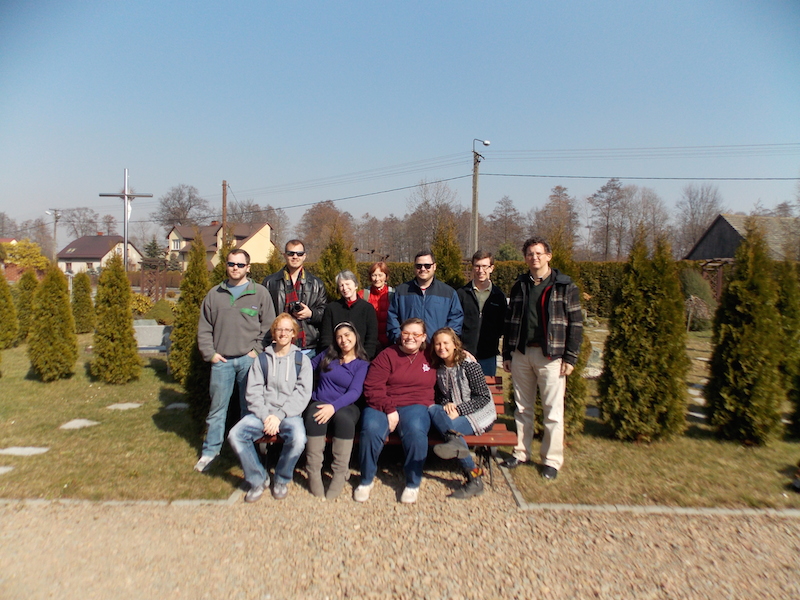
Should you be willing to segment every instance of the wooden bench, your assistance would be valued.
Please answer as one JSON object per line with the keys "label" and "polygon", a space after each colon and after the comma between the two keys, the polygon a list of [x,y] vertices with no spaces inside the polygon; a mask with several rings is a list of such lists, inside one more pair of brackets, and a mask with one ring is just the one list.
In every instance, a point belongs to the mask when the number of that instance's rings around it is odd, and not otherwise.
{"label": "wooden bench", "polygon": [[[517,442],[516,432],[508,430],[506,424],[498,419],[494,424],[491,430],[481,435],[468,435],[463,437],[469,447],[473,449],[478,459],[478,464],[489,476],[489,484],[493,487],[493,461],[496,457],[498,446],[514,446]],[[505,414],[505,401],[502,376],[487,376],[486,381],[491,393],[494,406],[498,417]],[[278,434],[274,436],[264,436],[255,442],[264,451],[266,446],[275,443],[283,443]],[[386,440],[386,445],[401,445],[400,436],[395,432],[391,432]],[[432,429],[429,438],[429,446],[434,446],[443,442],[436,430]],[[356,444],[359,436],[356,436]],[[328,438],[329,444],[332,438]]]}

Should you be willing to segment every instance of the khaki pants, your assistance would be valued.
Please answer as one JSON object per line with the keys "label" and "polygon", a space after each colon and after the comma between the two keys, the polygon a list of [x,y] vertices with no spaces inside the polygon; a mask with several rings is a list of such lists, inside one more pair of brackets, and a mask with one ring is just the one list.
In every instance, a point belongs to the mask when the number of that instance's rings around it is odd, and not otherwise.
{"label": "khaki pants", "polygon": [[544,433],[540,451],[542,464],[559,470],[563,463],[564,413],[564,400],[566,385],[566,377],[560,375],[562,361],[560,358],[551,360],[544,356],[540,347],[529,347],[524,354],[516,350],[512,353],[511,371],[516,404],[515,419],[517,430],[517,443],[512,454],[520,461],[530,461],[530,451],[534,430],[534,411],[537,387],[541,396],[544,421]]}

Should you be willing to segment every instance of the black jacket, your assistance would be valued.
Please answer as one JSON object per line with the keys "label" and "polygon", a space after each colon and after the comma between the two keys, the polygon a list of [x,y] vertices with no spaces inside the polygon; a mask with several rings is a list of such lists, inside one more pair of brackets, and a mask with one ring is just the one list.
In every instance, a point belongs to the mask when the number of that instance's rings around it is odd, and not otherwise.
{"label": "black jacket", "polygon": [[333,330],[340,322],[350,322],[359,334],[365,351],[370,360],[374,358],[377,350],[378,340],[378,323],[375,309],[369,302],[359,298],[350,308],[344,299],[341,298],[328,304],[324,312],[322,324],[320,328],[319,352],[325,351],[334,340]]}
{"label": "black jacket", "polygon": [[473,285],[471,281],[457,290],[458,297],[463,308],[464,316],[461,337],[464,348],[471,353],[478,359],[490,358],[499,354],[499,340],[503,333],[505,314],[507,306],[505,295],[496,285],[492,284],[490,294],[484,305],[483,312],[480,312],[477,298],[473,290]]}
{"label": "black jacket", "polygon": [[[306,304],[312,312],[311,318],[299,322],[305,333],[305,348],[316,349],[319,339],[319,329],[328,300],[323,282],[303,268],[299,298],[300,302]],[[276,315],[285,312],[285,304],[286,292],[284,280],[285,267],[277,272],[264,278],[262,284],[269,292],[275,306]]]}

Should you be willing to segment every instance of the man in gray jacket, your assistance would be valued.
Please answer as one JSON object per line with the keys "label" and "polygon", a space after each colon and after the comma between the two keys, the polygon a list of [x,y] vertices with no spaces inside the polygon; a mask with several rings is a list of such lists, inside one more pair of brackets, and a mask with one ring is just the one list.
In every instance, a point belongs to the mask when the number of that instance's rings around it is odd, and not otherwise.
{"label": "man in gray jacket", "polygon": [[224,431],[229,402],[236,382],[239,387],[239,398],[241,417],[247,412],[245,397],[247,375],[256,356],[264,349],[265,339],[276,316],[273,302],[266,288],[249,280],[250,258],[246,251],[235,249],[228,254],[226,266],[227,280],[210,290],[202,303],[198,326],[198,347],[204,360],[211,363],[210,393],[211,405],[207,421],[207,432],[200,457],[194,468],[197,472],[205,472],[219,453],[224,439]]}

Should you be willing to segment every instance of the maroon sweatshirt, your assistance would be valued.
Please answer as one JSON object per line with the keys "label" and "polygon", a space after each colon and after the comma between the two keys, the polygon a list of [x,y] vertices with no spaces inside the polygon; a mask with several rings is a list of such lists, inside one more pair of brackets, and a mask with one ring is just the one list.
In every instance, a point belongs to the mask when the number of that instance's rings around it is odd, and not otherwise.
{"label": "maroon sweatshirt", "polygon": [[429,406],[434,403],[434,388],[436,381],[436,369],[431,368],[427,355],[421,351],[412,356],[405,353],[395,344],[380,352],[371,364],[364,385],[364,392],[368,406],[388,414],[394,412],[397,407],[418,404]]}

